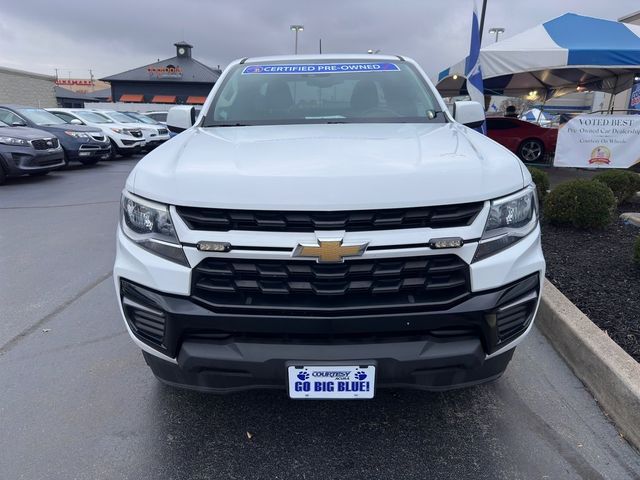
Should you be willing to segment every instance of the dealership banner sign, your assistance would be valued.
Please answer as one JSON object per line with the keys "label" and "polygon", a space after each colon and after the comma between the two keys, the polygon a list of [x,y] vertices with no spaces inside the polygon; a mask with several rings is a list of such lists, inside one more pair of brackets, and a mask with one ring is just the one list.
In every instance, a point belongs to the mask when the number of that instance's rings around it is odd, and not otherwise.
{"label": "dealership banner sign", "polygon": [[565,167],[610,168],[628,168],[633,165],[640,162],[640,115],[580,115],[570,120],[559,131],[554,161],[554,166]]}

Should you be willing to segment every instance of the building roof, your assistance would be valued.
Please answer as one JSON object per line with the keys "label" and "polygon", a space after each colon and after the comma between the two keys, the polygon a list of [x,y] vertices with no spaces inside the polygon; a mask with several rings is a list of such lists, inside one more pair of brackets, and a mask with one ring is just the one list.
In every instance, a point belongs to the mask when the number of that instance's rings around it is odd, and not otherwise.
{"label": "building roof", "polygon": [[91,101],[96,101],[99,99],[93,95],[95,93],[82,93],[67,89],[59,86],[55,86],[54,89],[56,98],[62,98],[74,100]]}
{"label": "building roof", "polygon": [[109,87],[110,88],[99,89],[101,90],[96,90],[90,93],[91,96],[98,99],[106,99],[111,97],[111,88]]}
{"label": "building roof", "polygon": [[55,76],[47,75],[36,73],[0,66],[0,72],[13,74],[32,77],[35,78],[53,81],[57,80]]}
{"label": "building roof", "polygon": [[[196,60],[190,57],[180,57],[176,56],[171,58],[126,71],[118,74],[103,78],[101,80],[112,82],[122,81],[157,82],[174,82],[207,83],[212,84],[216,82],[221,74],[220,70],[211,68]],[[154,73],[163,71],[168,65],[180,70],[180,75],[168,75],[164,78]]]}

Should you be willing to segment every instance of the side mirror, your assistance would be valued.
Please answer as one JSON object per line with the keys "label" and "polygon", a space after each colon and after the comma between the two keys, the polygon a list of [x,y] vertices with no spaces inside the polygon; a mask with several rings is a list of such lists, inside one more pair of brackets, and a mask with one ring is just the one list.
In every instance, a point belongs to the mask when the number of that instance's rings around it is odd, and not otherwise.
{"label": "side mirror", "polygon": [[196,118],[195,108],[192,106],[176,106],[170,108],[167,115],[166,125],[171,132],[179,133],[189,128],[194,125]]}
{"label": "side mirror", "polygon": [[69,122],[70,124],[79,125],[83,125],[83,122],[81,120],[74,118]]}
{"label": "side mirror", "polygon": [[481,126],[485,120],[485,115],[483,107],[480,103],[472,101],[458,101],[454,103],[454,110],[453,115],[456,121],[470,128],[476,128]]}
{"label": "side mirror", "polygon": [[13,127],[25,127],[26,125],[27,124],[21,121],[15,121],[11,123],[12,128]]}

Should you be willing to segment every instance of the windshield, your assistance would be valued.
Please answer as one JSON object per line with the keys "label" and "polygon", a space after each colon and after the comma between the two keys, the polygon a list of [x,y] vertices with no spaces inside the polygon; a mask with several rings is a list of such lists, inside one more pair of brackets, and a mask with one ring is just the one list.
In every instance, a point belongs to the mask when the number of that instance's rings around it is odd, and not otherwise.
{"label": "windshield", "polygon": [[403,123],[446,122],[438,103],[430,90],[413,66],[406,62],[369,62],[361,61],[352,63],[284,63],[237,65],[226,77],[205,117],[203,126],[224,126],[325,123]]}
{"label": "windshield", "polygon": [[153,119],[142,114],[140,114],[133,112],[129,112],[126,114],[134,119],[134,120],[139,121],[143,123],[156,125],[160,122],[158,122]]}
{"label": "windshield", "polygon": [[8,127],[9,125],[2,121],[0,121],[0,127]]}
{"label": "windshield", "polygon": [[110,117],[116,121],[122,123],[139,123],[138,121],[123,113],[119,112],[108,112],[109,117]]}
{"label": "windshield", "polygon": [[19,112],[32,122],[38,125],[42,126],[51,125],[66,124],[67,122],[63,120],[59,117],[45,110],[33,108],[34,109],[22,109],[18,110]]}
{"label": "windshield", "polygon": [[113,123],[112,120],[105,116],[95,112],[85,111],[74,111],[73,113],[81,119],[86,122],[91,123],[101,124],[108,123]]}

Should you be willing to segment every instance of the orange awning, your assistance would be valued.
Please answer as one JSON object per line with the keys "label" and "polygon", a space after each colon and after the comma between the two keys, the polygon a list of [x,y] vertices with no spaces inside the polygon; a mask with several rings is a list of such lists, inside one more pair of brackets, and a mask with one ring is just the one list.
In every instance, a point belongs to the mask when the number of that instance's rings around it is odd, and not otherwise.
{"label": "orange awning", "polygon": [[154,103],[176,103],[176,96],[166,95],[156,95],[152,98],[151,102]]}
{"label": "orange awning", "polygon": [[186,103],[189,104],[204,104],[206,97],[202,96],[189,96],[187,99]]}
{"label": "orange awning", "polygon": [[143,102],[144,98],[145,97],[141,94],[124,94],[120,97],[119,101],[122,102]]}

